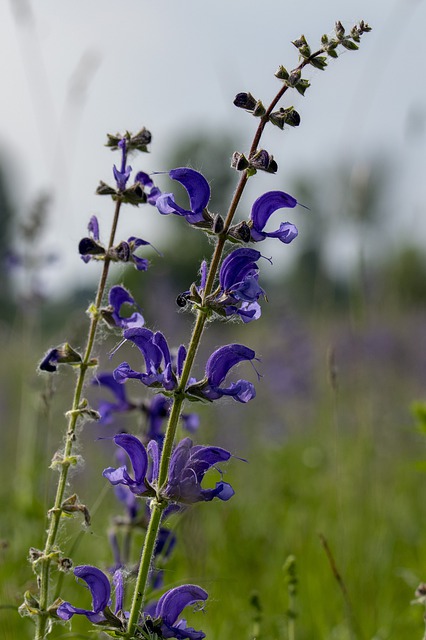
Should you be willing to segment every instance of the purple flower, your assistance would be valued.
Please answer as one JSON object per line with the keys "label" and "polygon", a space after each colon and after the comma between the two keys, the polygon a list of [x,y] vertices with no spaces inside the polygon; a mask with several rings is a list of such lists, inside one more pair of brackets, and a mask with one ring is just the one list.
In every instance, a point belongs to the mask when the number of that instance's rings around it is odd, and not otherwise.
{"label": "purple flower", "polygon": [[133,342],[140,350],[145,360],[146,372],[142,373],[134,371],[127,362],[122,363],[115,369],[113,374],[116,381],[122,383],[131,378],[139,379],[145,386],[153,387],[162,387],[169,391],[174,389],[177,385],[176,374],[173,372],[170,351],[165,338],[161,332],[154,333],[146,328],[135,328],[124,331],[123,335],[125,339]]}
{"label": "purple flower", "polygon": [[265,297],[265,293],[258,283],[258,268],[256,262],[260,259],[261,255],[258,251],[248,248],[238,248],[226,256],[220,268],[219,279],[221,290],[220,294],[216,298],[217,304],[221,305],[227,316],[238,314],[246,323],[258,318],[261,312],[260,307],[257,301],[261,296]]}
{"label": "purple flower", "polygon": [[86,263],[98,256],[98,259],[104,259],[106,252],[104,246],[100,243],[99,224],[97,217],[93,215],[90,219],[88,225],[88,229],[89,235],[81,240],[79,244],[79,251],[81,259]]}
{"label": "purple flower", "polygon": [[[235,494],[230,484],[221,480],[217,482],[215,488],[209,489],[203,489],[201,484],[205,474],[210,468],[221,462],[228,461],[231,456],[230,452],[219,447],[194,445],[190,438],[185,438],[177,445],[172,454],[170,463],[168,479],[162,495],[175,503],[189,504],[201,501],[210,501],[217,497],[225,502]],[[126,451],[131,463],[134,477],[130,476],[125,465],[118,468],[110,467],[104,470],[102,475],[113,485],[122,485],[129,488],[134,495],[148,497],[153,495],[154,490],[151,485],[155,485],[158,479],[159,459],[159,446],[153,439],[149,442],[147,450],[136,436],[128,434],[119,434],[114,437],[115,443]],[[148,470],[148,453],[151,459],[151,465]]]}
{"label": "purple flower", "polygon": [[68,602],[64,602],[57,608],[57,615],[64,620],[68,620],[75,614],[85,615],[93,624],[98,624],[106,619],[103,613],[104,609],[110,604],[111,588],[108,577],[99,569],[90,565],[81,565],[74,568],[74,575],[85,582],[91,593],[92,599],[92,609],[90,610],[75,607]]}
{"label": "purple flower", "polygon": [[126,140],[127,139],[123,138],[118,142],[118,146],[122,149],[122,156],[121,167],[119,171],[114,164],[113,171],[114,177],[116,181],[118,191],[124,191],[132,170],[132,166],[126,166],[127,154],[127,149]]}
{"label": "purple flower", "polygon": [[179,618],[183,610],[188,606],[207,599],[208,595],[206,591],[195,585],[183,585],[172,589],[163,594],[153,609],[153,606],[149,607],[149,612],[154,619],[154,630],[158,629],[162,638],[174,638],[178,640],[202,640],[206,635],[201,631],[197,631],[191,627],[187,627],[186,620]]}
{"label": "purple flower", "polygon": [[251,240],[257,242],[264,240],[267,237],[277,237],[282,242],[288,244],[298,235],[298,230],[293,224],[288,222],[279,224],[281,225],[277,230],[270,232],[265,232],[264,228],[270,217],[275,211],[281,208],[293,208],[298,204],[296,199],[284,192],[280,191],[270,191],[257,198],[253,205],[251,212],[251,221],[252,225],[251,232]]}
{"label": "purple flower", "polygon": [[128,291],[123,287],[119,285],[115,285],[110,289],[108,299],[109,303],[109,307],[101,311],[105,320],[109,321],[116,326],[125,329],[129,328],[142,327],[144,324],[144,319],[142,315],[135,311],[131,316],[127,316],[120,315],[123,305],[127,304],[139,308],[135,301]]}
{"label": "purple flower", "polygon": [[210,400],[215,400],[225,396],[231,396],[234,400],[245,403],[255,397],[256,393],[253,384],[246,380],[239,380],[226,387],[220,386],[224,381],[230,369],[239,363],[246,360],[251,361],[255,359],[255,352],[249,348],[239,344],[231,344],[219,348],[211,355],[207,362],[204,379],[189,386],[185,391],[190,395]]}
{"label": "purple flower", "polygon": [[205,221],[204,212],[210,198],[210,188],[208,183],[202,174],[190,168],[183,167],[174,169],[169,172],[169,176],[183,185],[188,194],[190,202],[190,210],[185,209],[176,204],[173,193],[165,193],[159,196],[156,201],[156,205],[159,212],[164,215],[173,214],[183,216],[191,225]]}
{"label": "purple flower", "polygon": [[134,477],[129,476],[126,465],[117,468],[109,467],[103,471],[102,475],[109,480],[112,485],[123,485],[129,487],[130,491],[136,495],[149,494],[150,488],[145,482],[148,469],[148,456],[145,448],[138,438],[132,435],[126,433],[122,433],[115,436],[113,439],[116,444],[126,451],[129,457],[133,470]]}
{"label": "purple flower", "polygon": [[224,501],[228,500],[234,495],[234,491],[229,483],[218,481],[214,489],[202,489],[201,484],[205,474],[210,468],[220,462],[228,461],[231,456],[230,452],[219,447],[194,445],[190,438],[184,438],[176,447],[171,456],[168,479],[164,495],[176,502],[191,504],[200,501],[210,501],[216,497]]}

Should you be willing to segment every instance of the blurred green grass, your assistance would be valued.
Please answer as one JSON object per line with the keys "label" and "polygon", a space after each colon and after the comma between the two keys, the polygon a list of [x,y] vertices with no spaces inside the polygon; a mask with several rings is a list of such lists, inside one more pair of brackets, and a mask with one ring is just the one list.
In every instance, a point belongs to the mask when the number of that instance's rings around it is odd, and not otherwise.
{"label": "blurred green grass", "polygon": [[[195,439],[228,447],[246,462],[233,458],[225,469],[225,477],[237,492],[230,502],[198,505],[173,521],[178,537],[177,548],[165,568],[166,587],[187,582],[199,584],[210,592],[205,614],[188,612],[188,620],[211,638],[253,638],[254,611],[249,604],[254,591],[258,594],[263,611],[258,638],[286,640],[288,597],[283,564],[290,553],[297,558],[296,639],[379,640],[423,637],[423,608],[411,605],[416,587],[426,576],[425,507],[422,489],[426,480],[420,468],[426,456],[424,436],[417,432],[409,407],[412,401],[422,397],[426,357],[422,350],[423,313],[403,315],[395,311],[354,323],[351,314],[293,317],[283,314],[270,316],[262,327],[248,328],[243,339],[262,356],[257,398],[247,407],[230,401],[201,409],[202,426]],[[46,345],[41,338],[23,352],[21,334],[16,330],[7,334],[1,367],[3,416],[1,480],[0,627],[3,640],[32,638],[32,622],[20,618],[16,609],[26,588],[34,589],[35,578],[27,561],[29,546],[41,547],[56,473],[46,469],[62,438],[64,397],[69,397],[73,374],[54,377],[55,391],[46,404],[46,378],[34,374],[35,365]],[[96,438],[113,434],[92,423],[84,426],[81,449],[85,462],[72,479],[72,487],[92,512],[92,528],[84,530],[78,517],[67,522],[60,543],[76,564],[91,563],[106,569],[113,562],[106,535],[113,515],[121,511],[100,472],[112,462],[113,443]],[[88,605],[88,595],[70,574],[63,577],[62,597],[82,606]],[[73,626],[56,625],[51,637],[92,637],[87,620],[74,618]],[[208,331],[209,345],[241,340],[241,330],[235,324]],[[326,538],[348,593],[350,611],[337,582],[319,536]],[[35,448],[32,469],[19,468],[22,443],[28,437]],[[336,354],[336,389],[330,383],[329,350]],[[210,348],[207,344],[200,354],[200,367]],[[23,398],[32,409],[21,414]],[[25,424],[19,433],[20,414]],[[131,392],[141,390],[135,383]]]}

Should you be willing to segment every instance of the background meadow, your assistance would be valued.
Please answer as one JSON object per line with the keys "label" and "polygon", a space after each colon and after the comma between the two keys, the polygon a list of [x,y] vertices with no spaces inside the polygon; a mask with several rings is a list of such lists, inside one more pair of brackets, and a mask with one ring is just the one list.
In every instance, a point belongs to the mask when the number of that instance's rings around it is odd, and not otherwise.
{"label": "background meadow", "polygon": [[[32,623],[16,613],[24,592],[34,586],[27,549],[42,546],[55,475],[48,467],[63,435],[63,416],[72,394],[73,372],[48,378],[35,370],[46,349],[65,340],[81,345],[86,329],[85,310],[92,299],[97,264],[82,265],[76,248],[92,210],[110,220],[111,211],[91,195],[99,179],[109,179],[114,157],[103,147],[105,132],[146,125],[155,135],[145,170],[165,170],[188,163],[203,172],[212,184],[212,211],[224,211],[235,182],[228,163],[233,150],[247,147],[254,123],[232,107],[233,94],[243,89],[273,95],[275,67],[297,60],[289,42],[305,30],[316,41],[338,18],[352,23],[363,17],[374,27],[357,52],[336,61],[323,75],[315,71],[307,97],[296,105],[302,116],[301,130],[273,133],[267,141],[280,166],[279,181],[267,175],[252,187],[255,198],[263,189],[283,188],[311,208],[293,215],[301,236],[290,246],[261,248],[275,266],[262,268],[261,282],[268,294],[261,321],[243,328],[235,322],[212,325],[196,361],[199,373],[213,346],[236,341],[250,345],[261,360],[256,399],[246,407],[227,401],[200,409],[202,424],[196,441],[224,446],[238,456],[227,464],[225,478],[237,491],[230,502],[195,508],[175,519],[178,547],[165,566],[167,587],[183,581],[196,583],[210,592],[206,611],[192,616],[209,638],[363,640],[422,638],[424,609],[412,603],[417,585],[426,579],[425,500],[426,442],[411,408],[414,401],[426,400],[426,292],[424,159],[425,93],[417,83],[414,63],[420,42],[413,34],[425,13],[425,2],[349,3],[342,17],[338,3],[327,2],[320,15],[311,1],[304,16],[275,1],[260,15],[254,4],[237,2],[229,11],[223,2],[208,11],[215,29],[203,30],[205,16],[193,2],[169,3],[128,2],[118,13],[114,2],[105,2],[99,24],[93,7],[89,8],[77,45],[59,37],[67,22],[81,24],[80,3],[39,6],[22,1],[0,7],[11,40],[3,38],[13,71],[1,69],[11,88],[1,121],[0,205],[3,263],[1,283],[0,434],[0,638],[32,638]],[[149,326],[163,330],[172,345],[187,339],[193,318],[179,311],[174,300],[197,276],[197,260],[209,250],[180,220],[162,219],[148,207],[131,212],[121,228],[151,240],[164,256],[151,252],[152,267],[146,275],[117,267],[112,278],[127,285],[139,303]],[[83,460],[71,482],[93,517],[88,530],[77,517],[64,528],[63,545],[76,564],[93,562],[106,569],[113,561],[107,535],[121,507],[100,472],[114,462],[112,436],[119,427],[133,430],[132,417],[107,427],[86,423],[81,437]],[[61,594],[83,607],[88,598],[71,575],[63,575]],[[87,620],[73,620],[73,631],[58,624],[50,637],[92,637]],[[102,371],[121,363],[126,347],[110,361],[106,355],[116,343],[105,335],[98,349]],[[289,572],[283,569],[290,554],[296,558],[297,594],[289,596]],[[273,41],[268,55],[251,56],[253,39]],[[133,30],[144,10],[148,25],[145,39]],[[87,392],[94,405],[108,395],[91,386]],[[26,69],[36,84],[15,82]],[[161,42],[155,37],[154,26],[164,24]],[[180,57],[171,71],[169,59],[177,49]],[[93,67],[76,64],[90,53]],[[136,398],[142,387],[135,382],[128,387]],[[11,251],[21,256],[20,264],[10,259]],[[206,80],[207,94],[198,89]]]}

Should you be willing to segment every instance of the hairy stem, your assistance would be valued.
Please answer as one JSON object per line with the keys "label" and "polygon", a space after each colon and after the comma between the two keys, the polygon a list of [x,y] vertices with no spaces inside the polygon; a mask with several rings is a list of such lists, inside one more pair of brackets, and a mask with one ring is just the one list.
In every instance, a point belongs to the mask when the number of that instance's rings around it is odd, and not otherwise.
{"label": "hairy stem", "polygon": [[[62,511],[62,506],[65,494],[69,469],[72,464],[71,458],[76,440],[76,428],[78,419],[80,415],[80,404],[87,371],[89,367],[99,321],[98,311],[104,295],[109,271],[110,260],[106,256],[98,287],[95,302],[95,311],[92,315],[83,357],[80,365],[71,408],[67,413],[68,420],[65,444],[62,456],[60,473],[53,507],[49,510],[49,524],[46,541],[42,556],[37,562],[40,567],[39,580],[39,614],[36,620],[36,631],[35,640],[43,640],[48,632],[48,626],[49,614],[47,610],[49,603],[49,584],[51,563],[57,558],[56,543]],[[109,241],[108,250],[113,246],[121,205],[121,200],[117,199]]]}

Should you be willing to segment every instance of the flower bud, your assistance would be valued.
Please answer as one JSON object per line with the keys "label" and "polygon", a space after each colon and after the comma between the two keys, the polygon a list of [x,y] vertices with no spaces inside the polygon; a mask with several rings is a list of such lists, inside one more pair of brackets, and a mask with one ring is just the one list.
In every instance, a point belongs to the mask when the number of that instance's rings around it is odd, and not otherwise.
{"label": "flower bud", "polygon": [[262,102],[260,101],[261,100],[257,101],[256,105],[253,111],[253,115],[256,117],[262,117],[266,112],[266,110]]}
{"label": "flower bud", "polygon": [[314,67],[320,70],[324,70],[327,65],[327,62],[326,57],[321,56],[317,56],[309,60],[309,63]]}
{"label": "flower bud", "polygon": [[287,70],[286,70],[284,66],[280,65],[274,75],[279,79],[282,80],[286,80],[289,78],[289,74]]}
{"label": "flower bud", "polygon": [[113,247],[109,250],[108,255],[113,261],[127,262],[130,260],[131,252],[130,247],[128,243],[122,240],[116,247]]}
{"label": "flower bud", "polygon": [[345,34],[345,30],[341,22],[339,21],[338,20],[335,24],[335,29],[336,37],[339,39],[337,40],[342,40]]}
{"label": "flower bud", "polygon": [[116,189],[113,188],[109,186],[109,185],[102,181],[100,181],[95,193],[98,195],[116,195],[117,193]]}
{"label": "flower bud", "polygon": [[308,80],[304,79],[301,79],[296,85],[295,87],[298,92],[303,96],[304,95],[307,88],[309,88],[310,84]]}
{"label": "flower bud", "polygon": [[308,44],[304,35],[301,35],[300,38],[296,39],[297,40],[292,41],[292,43],[295,47],[299,49],[304,46],[308,46]]}
{"label": "flower bud", "polygon": [[278,167],[272,155],[270,155],[267,151],[262,149],[257,152],[254,155],[250,157],[250,166],[258,170],[262,170],[271,173],[275,173]]}
{"label": "flower bud", "polygon": [[249,165],[249,163],[247,159],[243,153],[235,151],[232,157],[231,166],[233,168],[237,170],[238,171],[242,171],[246,169]]}
{"label": "flower bud", "polygon": [[100,255],[105,254],[105,250],[103,246],[99,244],[89,237],[85,237],[80,240],[78,250],[81,256],[91,255]]}
{"label": "flower bud", "polygon": [[234,106],[245,109],[249,111],[253,111],[255,109],[257,102],[256,100],[250,92],[243,92],[237,94],[233,102]]}
{"label": "flower bud", "polygon": [[289,76],[287,81],[287,85],[290,87],[295,87],[300,80],[301,78],[301,70],[299,69],[294,69]]}
{"label": "flower bud", "polygon": [[224,225],[224,221],[221,215],[217,213],[214,217],[213,221],[212,230],[214,234],[219,234],[223,231]]}
{"label": "flower bud", "polygon": [[229,235],[237,240],[244,242],[249,242],[251,237],[250,227],[248,225],[246,221],[243,221],[238,224],[230,228]]}

